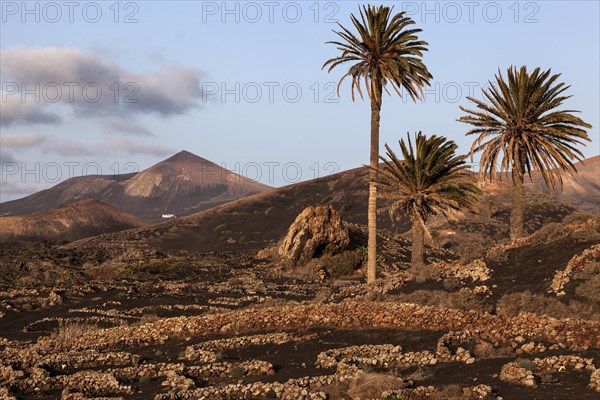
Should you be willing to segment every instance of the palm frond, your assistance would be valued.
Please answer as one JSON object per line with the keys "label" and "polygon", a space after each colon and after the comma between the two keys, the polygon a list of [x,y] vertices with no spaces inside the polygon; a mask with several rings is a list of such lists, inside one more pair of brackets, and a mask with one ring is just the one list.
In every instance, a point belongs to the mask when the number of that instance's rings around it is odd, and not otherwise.
{"label": "palm frond", "polygon": [[[414,101],[423,96],[423,86],[429,86],[432,77],[422,60],[423,54],[427,49],[428,43],[420,40],[417,35],[422,29],[408,29],[414,22],[404,11],[392,16],[393,7],[367,5],[359,8],[359,17],[352,14],[350,18],[356,33],[338,23],[339,29],[333,31],[341,40],[326,42],[335,45],[342,54],[326,61],[322,66],[329,72],[340,65],[348,63],[352,64],[338,83],[338,96],[343,81],[347,78],[351,78],[351,90],[353,102],[357,93],[363,99],[363,89],[370,99],[374,97],[378,100],[384,90],[389,95],[388,84],[400,98],[404,92]],[[374,86],[375,81],[379,86]]]}
{"label": "palm frond", "polygon": [[507,69],[506,79],[499,71],[490,87],[482,90],[485,101],[467,98],[475,104],[476,110],[460,107],[466,114],[457,120],[474,126],[465,134],[478,136],[473,143],[469,155],[473,159],[475,153],[481,152],[480,163],[480,173],[492,179],[498,171],[500,177],[515,170],[517,178],[522,179],[525,174],[531,178],[533,172],[538,172],[548,187],[554,190],[562,188],[563,181],[562,174],[566,173],[574,177],[576,170],[574,162],[583,160],[583,153],[575,146],[584,146],[590,139],[585,129],[592,127],[574,114],[580,111],[557,109],[570,97],[563,94],[570,88],[562,82],[558,83],[559,74],[551,75],[551,70],[542,71],[538,68],[529,72],[525,66],[518,69],[514,66]]}
{"label": "palm frond", "polygon": [[453,220],[463,212],[476,212],[481,192],[477,185],[476,176],[468,171],[469,166],[465,162],[466,156],[456,154],[457,145],[445,137],[433,135],[428,137],[419,132],[415,136],[414,145],[410,134],[399,142],[401,158],[385,143],[386,157],[380,157],[382,164],[375,169],[378,175],[377,182],[381,189],[381,197],[394,199],[388,211],[393,217],[402,214],[410,216],[413,220],[421,223],[427,235],[425,223],[430,216],[440,215]]}

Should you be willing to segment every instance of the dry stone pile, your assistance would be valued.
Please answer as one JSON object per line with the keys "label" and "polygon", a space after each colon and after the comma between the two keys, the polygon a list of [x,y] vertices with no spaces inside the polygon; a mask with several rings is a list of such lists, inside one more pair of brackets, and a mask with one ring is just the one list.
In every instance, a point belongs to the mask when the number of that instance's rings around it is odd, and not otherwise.
{"label": "dry stone pile", "polygon": [[532,371],[523,367],[519,366],[516,362],[511,362],[506,364],[502,367],[500,375],[500,379],[506,382],[532,387],[537,387],[535,377]]}
{"label": "dry stone pile", "polygon": [[130,386],[121,385],[117,379],[111,373],[95,371],[87,371],[80,371],[65,377],[62,383],[63,388],[63,392],[78,392],[87,395],[107,395],[115,393],[125,393],[130,394],[134,392]]}
{"label": "dry stone pile", "polygon": [[585,358],[574,355],[561,355],[557,356],[552,356],[544,358],[536,358],[532,361],[536,366],[536,372],[548,372],[552,373],[565,371],[567,368],[577,370],[584,370],[593,371],[596,369],[593,358]]}
{"label": "dry stone pile", "polygon": [[437,364],[438,360],[435,355],[428,351],[412,352],[403,353],[401,347],[388,344],[382,345],[363,345],[325,351],[319,354],[317,358],[316,365],[322,368],[338,368],[339,373],[340,364],[346,364],[341,367],[344,368],[348,365],[362,367],[402,367],[404,368],[412,366],[432,365]]}
{"label": "dry stone pile", "polygon": [[568,263],[565,269],[557,271],[551,284],[550,292],[554,292],[559,297],[565,295],[564,288],[568,283],[573,273],[584,268],[593,261],[600,261],[600,244],[596,244],[585,250],[579,255],[574,256]]}
{"label": "dry stone pile", "polygon": [[598,392],[600,392],[600,369],[595,369],[597,370],[592,371],[590,379],[590,384],[589,386]]}
{"label": "dry stone pile", "polygon": [[[515,317],[492,315],[471,310],[467,311],[450,309],[443,309],[406,303],[378,302],[345,300],[340,303],[330,304],[297,304],[198,316],[169,318],[139,326],[121,326],[87,334],[73,339],[70,346],[73,351],[91,349],[103,352],[125,346],[141,346],[160,345],[171,339],[195,337],[219,333],[225,327],[231,326],[231,321],[236,321],[236,330],[240,333],[262,330],[284,331],[292,329],[327,326],[342,329],[351,329],[363,327],[417,330],[478,330],[486,333],[490,342],[506,342],[520,336],[530,341],[555,343],[561,347],[576,351],[600,347],[600,322],[583,320],[560,320],[549,317],[523,313]],[[45,336],[27,350],[47,354],[61,344],[57,339]]]}
{"label": "dry stone pile", "polygon": [[459,262],[447,263],[443,263],[439,262],[434,264],[441,268],[444,276],[448,278],[452,277],[457,278],[462,281],[469,279],[473,282],[478,281],[484,282],[490,279],[491,275],[491,271],[487,266],[484,260],[480,259],[476,259],[465,266]]}
{"label": "dry stone pile", "polygon": [[8,389],[2,386],[0,386],[0,397],[1,399],[10,400],[17,400],[16,397],[11,394],[8,390]]}
{"label": "dry stone pile", "polygon": [[500,378],[504,381],[526,386],[537,387],[537,382],[541,380],[542,375],[561,373],[569,369],[577,371],[591,371],[590,386],[596,390],[600,391],[597,384],[599,376],[593,358],[585,358],[574,355],[560,355],[558,356],[552,356],[544,358],[536,358],[531,361],[524,359],[519,360],[505,364],[501,369]]}
{"label": "dry stone pile", "polygon": [[[359,301],[347,299],[337,303],[316,304],[312,303],[294,304],[229,311],[217,314],[186,316],[161,319],[141,325],[131,325],[83,332],[65,342],[54,336],[42,337],[35,343],[21,343],[4,340],[0,352],[0,386],[7,388],[8,392],[63,391],[65,398],[128,394],[140,379],[164,378],[161,382],[168,393],[159,394],[155,399],[243,398],[247,395],[293,399],[313,399],[324,398],[323,388],[333,382],[353,380],[366,367],[386,368],[424,366],[447,362],[473,363],[477,361],[468,349],[483,340],[493,348],[506,347],[517,355],[521,353],[534,354],[548,350],[577,351],[600,348],[600,322],[552,318],[525,313],[515,317],[493,315],[472,310],[466,311],[423,306],[414,304],[377,301]],[[432,351],[403,352],[402,348],[391,344],[353,346],[324,351],[317,358],[317,367],[334,370],[330,374],[278,382],[250,382],[245,378],[256,375],[267,376],[275,374],[273,364],[262,360],[247,359],[232,363],[216,353],[255,345],[276,344],[315,340],[315,334],[290,333],[323,327],[336,329],[381,328],[414,331],[445,331]],[[598,391],[598,374],[592,358],[563,354],[534,360],[528,368],[516,362],[505,364],[500,372],[502,380],[530,386],[536,385],[536,374],[561,372],[567,368],[591,374],[589,386]],[[146,349],[176,342],[184,350],[177,361],[147,360],[135,355],[136,349]],[[405,388],[408,398],[427,398],[437,388]],[[464,398],[487,398],[492,395],[483,386],[471,388]],[[66,371],[85,368],[73,375],[54,375],[49,371]],[[210,385],[201,388],[200,381]],[[98,367],[102,371],[89,371]]]}

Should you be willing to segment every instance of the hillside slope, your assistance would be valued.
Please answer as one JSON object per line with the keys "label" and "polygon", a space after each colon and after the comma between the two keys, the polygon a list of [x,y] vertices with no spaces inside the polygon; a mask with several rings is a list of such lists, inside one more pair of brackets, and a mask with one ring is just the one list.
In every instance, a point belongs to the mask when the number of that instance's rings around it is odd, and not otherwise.
{"label": "hillside slope", "polygon": [[[147,227],[98,238],[96,242],[109,246],[111,241],[135,243],[164,251],[184,250],[199,253],[218,251],[232,251],[262,248],[281,239],[289,226],[303,209],[308,205],[330,204],[337,208],[345,221],[365,225],[367,221],[366,207],[368,195],[367,170],[362,167],[329,176],[268,191],[232,202],[183,218]],[[481,201],[479,215],[466,214],[457,222],[448,222],[439,218],[429,222],[430,228],[436,235],[436,244],[450,248],[469,244],[492,245],[508,237],[508,226],[511,203],[510,196],[511,185],[507,182],[482,185],[485,194]],[[580,187],[568,186],[559,201],[552,193],[537,192],[531,184],[527,188],[526,230],[531,233],[547,223],[560,221],[577,210],[586,211],[594,208],[593,200],[597,198],[600,192],[597,188],[600,176],[595,179],[590,175],[590,188],[585,197],[579,196]],[[392,221],[385,209],[387,202],[382,198],[378,203],[380,210],[378,218],[378,229],[403,234],[410,239],[410,224],[407,218],[402,218],[398,221]]]}
{"label": "hillside slope", "polygon": [[147,225],[148,222],[114,208],[97,200],[86,200],[80,202],[57,208],[53,210],[36,213],[24,216],[0,217],[0,240],[6,241],[11,240],[36,240],[71,241],[107,233],[115,232]]}

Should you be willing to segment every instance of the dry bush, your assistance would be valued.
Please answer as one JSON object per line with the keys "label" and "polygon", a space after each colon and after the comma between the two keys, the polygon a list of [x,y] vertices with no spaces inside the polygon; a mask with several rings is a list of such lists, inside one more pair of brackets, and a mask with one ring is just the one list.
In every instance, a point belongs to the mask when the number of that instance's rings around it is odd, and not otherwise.
{"label": "dry bush", "polygon": [[443,280],[443,285],[445,290],[450,291],[455,291],[459,289],[463,286],[462,282],[458,278],[454,277],[450,277]]}
{"label": "dry bush", "polygon": [[101,329],[95,324],[87,324],[66,319],[58,319],[58,327],[51,335],[51,337],[57,339],[62,349],[68,350],[71,344],[74,339],[97,331]]}
{"label": "dry bush", "polygon": [[279,268],[279,276],[296,279],[312,280],[316,278],[318,271],[324,268],[323,261],[320,259],[313,259],[305,263],[299,263],[283,258],[278,258],[277,261]]}
{"label": "dry bush", "polygon": [[225,224],[222,224],[217,226],[212,230],[216,233],[222,234],[231,232],[231,229],[229,225]]}
{"label": "dry bush", "polygon": [[258,309],[274,307],[283,307],[283,306],[296,303],[295,301],[290,300],[283,298],[268,298],[264,301],[259,303],[254,303],[247,306],[247,308],[251,308]]}
{"label": "dry bush", "polygon": [[499,300],[496,309],[498,314],[504,315],[515,316],[522,312],[525,312],[540,315],[545,315],[556,318],[575,318],[591,320],[600,320],[600,307],[595,304],[586,304],[572,299],[567,305],[558,299],[540,294],[534,294],[528,291],[522,292],[506,294]]}
{"label": "dry bush", "polygon": [[270,216],[274,214],[277,210],[278,209],[274,206],[267,208],[264,213],[266,217],[267,216]]}
{"label": "dry bush", "polygon": [[531,244],[544,244],[552,242],[560,239],[568,235],[564,228],[564,224],[560,223],[550,223],[545,225],[536,232],[532,234],[531,239]]}
{"label": "dry bush", "polygon": [[489,358],[493,358],[493,356],[495,352],[494,346],[490,343],[485,341],[480,341],[475,345],[474,350],[474,355],[478,358],[486,359]]}
{"label": "dry bush", "polygon": [[258,251],[255,257],[256,259],[260,260],[275,259],[279,257],[278,251],[279,247],[278,245],[272,245],[267,247],[266,247]]}
{"label": "dry bush", "polygon": [[229,279],[228,278],[227,284],[231,286],[241,286],[244,284],[244,280],[238,277],[233,277]]}
{"label": "dry bush", "polygon": [[589,280],[594,278],[595,276],[600,275],[600,261],[592,261],[584,265],[583,269],[576,270],[573,274],[573,280]]}
{"label": "dry bush", "polygon": [[493,305],[482,298],[466,290],[460,290],[456,292],[450,292],[439,290],[418,290],[410,293],[404,293],[394,296],[394,301],[412,303],[428,306],[433,306],[443,308],[448,308],[464,310],[476,310],[482,312],[489,312],[493,311]]}
{"label": "dry bush", "polygon": [[489,249],[494,246],[494,242],[490,240],[485,240],[477,241],[471,240],[467,242],[460,243],[456,251],[460,256],[460,262],[463,264],[467,264],[477,259],[480,259],[485,257]]}
{"label": "dry bush", "polygon": [[[570,235],[579,242],[587,242],[600,240],[600,220],[597,214],[587,213],[574,213],[565,218],[561,223],[552,223],[545,225],[533,234],[531,244],[542,244],[549,243]],[[570,229],[565,229],[566,226],[576,224],[580,224],[586,222],[591,219],[595,220],[592,226],[584,228],[574,232]]]}
{"label": "dry bush", "polygon": [[475,344],[473,353],[477,358],[484,359],[501,358],[505,358],[513,356],[513,352],[511,347],[507,345],[497,348],[492,344],[486,341],[480,340]]}
{"label": "dry bush", "polygon": [[591,219],[598,221],[600,217],[598,213],[588,212],[575,212],[565,217],[563,221],[564,224],[576,224],[583,223]]}
{"label": "dry bush", "polygon": [[430,399],[433,400],[463,400],[465,397],[461,388],[459,385],[454,384],[450,385],[444,387],[433,393]]}
{"label": "dry bush", "polygon": [[584,282],[575,288],[575,292],[577,295],[596,303],[600,303],[600,274],[597,274]]}
{"label": "dry bush", "polygon": [[405,388],[403,380],[392,374],[370,373],[362,373],[350,381],[347,393],[350,399],[355,400],[378,399],[380,398],[383,392],[397,390]]}
{"label": "dry bush", "polygon": [[362,259],[361,254],[357,251],[347,251],[331,256],[323,256],[322,260],[329,275],[333,277],[345,276],[353,274],[355,270],[362,264]]}
{"label": "dry bush", "polygon": [[422,367],[423,366],[418,366],[413,372],[402,377],[406,381],[423,381],[428,379],[432,377],[434,375],[430,372],[425,372]]}
{"label": "dry bush", "polygon": [[93,280],[106,281],[110,281],[114,280],[117,275],[117,268],[110,266],[100,265],[102,266],[93,266],[88,264],[84,268],[84,273],[87,278]]}
{"label": "dry bush", "polygon": [[317,292],[312,300],[313,303],[319,304],[323,304],[327,302],[330,298],[332,294],[332,289],[328,287],[324,287]]}
{"label": "dry bush", "polygon": [[428,264],[430,265],[424,265],[416,267],[411,267],[407,270],[413,277],[416,282],[422,283],[426,281],[439,280],[442,276],[442,270],[434,265]]}
{"label": "dry bush", "polygon": [[155,322],[159,320],[160,318],[155,314],[148,313],[144,313],[137,322],[140,325],[142,325]]}
{"label": "dry bush", "polygon": [[321,388],[320,390],[326,394],[328,400],[346,400],[349,398],[347,394],[348,393],[349,383],[348,381],[336,381],[332,383]]}
{"label": "dry bush", "polygon": [[598,242],[600,241],[600,222],[597,220],[595,220],[593,225],[577,231],[572,234],[573,238],[579,243]]}

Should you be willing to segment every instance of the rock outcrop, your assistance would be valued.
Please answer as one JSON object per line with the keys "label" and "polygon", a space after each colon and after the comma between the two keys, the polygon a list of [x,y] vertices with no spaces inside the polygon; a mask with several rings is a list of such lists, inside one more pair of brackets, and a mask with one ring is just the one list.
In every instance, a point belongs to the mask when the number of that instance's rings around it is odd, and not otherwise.
{"label": "rock outcrop", "polygon": [[290,227],[279,249],[279,253],[282,257],[299,262],[306,262],[313,258],[318,257],[324,254],[334,254],[342,251],[348,246],[350,241],[348,230],[342,221],[339,212],[331,206],[309,206],[302,211]]}

